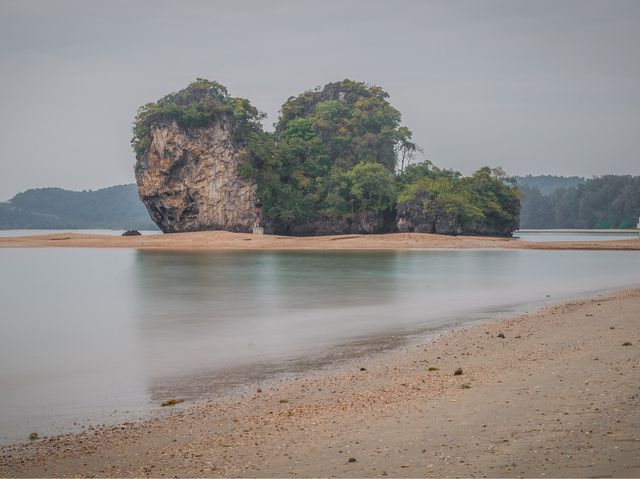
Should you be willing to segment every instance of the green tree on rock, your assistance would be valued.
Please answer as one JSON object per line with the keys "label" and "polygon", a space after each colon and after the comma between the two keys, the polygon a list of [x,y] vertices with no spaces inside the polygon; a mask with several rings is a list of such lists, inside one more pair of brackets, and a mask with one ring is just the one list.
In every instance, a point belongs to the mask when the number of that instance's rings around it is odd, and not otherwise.
{"label": "green tree on rock", "polygon": [[255,173],[258,180],[259,195],[273,230],[280,233],[319,234],[384,231],[386,220],[394,206],[394,174],[399,152],[404,152],[406,159],[415,146],[411,141],[411,130],[400,125],[401,115],[388,101],[388,94],[378,87],[348,80],[327,84],[323,89],[305,92],[298,96],[289,98],[282,107],[273,139],[274,153],[269,159],[255,158]]}

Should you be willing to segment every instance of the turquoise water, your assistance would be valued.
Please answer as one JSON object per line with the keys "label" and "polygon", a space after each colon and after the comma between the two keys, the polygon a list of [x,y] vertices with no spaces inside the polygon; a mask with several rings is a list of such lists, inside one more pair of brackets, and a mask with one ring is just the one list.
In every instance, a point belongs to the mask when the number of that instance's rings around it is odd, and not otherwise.
{"label": "turquoise water", "polygon": [[154,411],[163,399],[178,397],[192,401],[225,394],[247,383],[317,368],[345,357],[395,347],[410,339],[442,328],[525,308],[554,300],[612,288],[640,285],[640,252],[476,250],[403,252],[172,252],[113,249],[0,249],[0,391],[0,441],[22,440],[32,431],[47,434],[75,430],[96,422],[115,422]]}

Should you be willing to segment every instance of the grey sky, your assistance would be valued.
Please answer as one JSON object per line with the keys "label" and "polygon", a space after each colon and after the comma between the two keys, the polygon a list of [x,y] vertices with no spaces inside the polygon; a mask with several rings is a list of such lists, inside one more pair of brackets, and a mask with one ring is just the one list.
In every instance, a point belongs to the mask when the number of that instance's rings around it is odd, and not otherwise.
{"label": "grey sky", "polygon": [[0,0],[0,162],[0,201],[28,187],[53,186],[81,189],[133,182],[133,154],[129,145],[131,121],[138,106],[183,87],[198,76],[225,83],[232,95],[245,97],[268,114],[268,126],[276,120],[280,104],[288,97],[331,81],[349,78],[379,85],[387,91],[428,158],[438,165],[469,173],[485,164],[503,166],[510,174],[640,174],[640,1],[477,0],[463,1],[302,1],[112,1]]}

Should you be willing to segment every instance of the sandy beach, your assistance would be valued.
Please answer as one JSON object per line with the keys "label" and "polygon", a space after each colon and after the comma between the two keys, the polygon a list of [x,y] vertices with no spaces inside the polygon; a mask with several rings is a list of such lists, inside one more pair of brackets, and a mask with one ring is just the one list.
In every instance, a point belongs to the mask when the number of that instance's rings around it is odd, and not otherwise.
{"label": "sandy beach", "polygon": [[468,248],[499,248],[522,249],[564,250],[640,250],[640,239],[602,241],[562,242],[530,242],[509,238],[461,236],[453,236],[417,233],[403,233],[372,235],[345,235],[314,237],[301,237],[245,234],[220,231],[209,231],[205,232],[181,233],[128,237],[71,233],[63,233],[0,238],[0,247],[60,247],[119,248],[180,250],[387,250],[413,250],[439,248],[461,249]]}
{"label": "sandy beach", "polygon": [[438,476],[640,477],[640,325],[640,290],[627,290],[550,306],[541,310],[448,333],[430,342],[350,362],[338,368],[268,384],[256,384],[244,394],[189,407],[163,418],[74,434],[0,448],[0,476],[258,476],[281,477],[302,476],[397,477]]}

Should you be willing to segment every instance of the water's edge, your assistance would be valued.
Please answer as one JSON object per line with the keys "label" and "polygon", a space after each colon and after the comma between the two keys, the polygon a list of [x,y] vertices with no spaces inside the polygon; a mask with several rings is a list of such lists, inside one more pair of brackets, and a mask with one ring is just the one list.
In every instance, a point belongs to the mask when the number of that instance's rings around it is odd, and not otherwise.
{"label": "water's edge", "polygon": [[[438,326],[412,329],[401,329],[394,333],[367,337],[333,346],[322,352],[253,364],[246,367],[224,369],[216,371],[226,378],[224,390],[218,394],[201,397],[191,397],[177,396],[184,401],[171,408],[159,407],[160,402],[141,413],[130,416],[115,416],[76,426],[69,425],[62,431],[48,435],[40,435],[39,439],[65,438],[87,433],[100,434],[101,430],[128,423],[142,424],[185,412],[218,401],[231,401],[258,388],[266,389],[280,383],[310,377],[324,377],[359,368],[362,364],[382,361],[389,355],[403,354],[413,347],[425,347],[454,333],[472,329],[481,325],[516,319],[553,307],[577,301],[585,301],[640,288],[638,284],[630,287],[597,289],[567,296],[522,303],[481,311],[460,316]],[[0,449],[26,444],[26,440],[0,441]],[[175,378],[177,383],[189,378]],[[174,388],[167,384],[167,392]]]}

